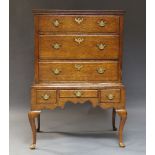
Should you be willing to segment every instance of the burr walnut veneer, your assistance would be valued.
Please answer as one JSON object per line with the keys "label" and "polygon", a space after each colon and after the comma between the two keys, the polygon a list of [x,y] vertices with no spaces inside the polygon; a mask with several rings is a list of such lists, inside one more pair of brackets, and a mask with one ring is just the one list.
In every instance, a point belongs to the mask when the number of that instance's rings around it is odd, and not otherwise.
{"label": "burr walnut veneer", "polygon": [[[34,83],[31,90],[31,110],[28,114],[29,119],[32,130],[32,141],[31,149],[34,149],[36,144],[36,131],[40,131],[40,111],[46,109],[64,108],[66,102],[79,103],[84,104],[87,100],[94,107],[100,106],[103,109],[112,108],[112,122],[113,130],[117,130],[115,126],[115,114],[117,113],[120,118],[119,135],[119,143],[120,147],[124,147],[122,136],[123,132],[123,128],[127,117],[127,112],[125,106],[125,90],[122,81],[122,45],[123,25],[124,11],[86,11],[44,10],[33,10],[35,30],[35,72]],[[35,120],[37,118],[38,126],[37,129]]]}

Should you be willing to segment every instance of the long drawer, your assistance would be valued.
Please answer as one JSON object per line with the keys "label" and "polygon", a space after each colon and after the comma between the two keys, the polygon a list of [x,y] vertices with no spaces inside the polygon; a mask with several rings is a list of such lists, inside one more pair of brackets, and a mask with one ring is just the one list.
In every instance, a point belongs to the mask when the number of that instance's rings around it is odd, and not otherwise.
{"label": "long drawer", "polygon": [[39,31],[42,32],[66,32],[64,31],[71,32],[102,32],[115,33],[119,33],[119,16],[113,15],[63,15],[59,16],[55,15],[41,15],[43,16],[39,16]]}
{"label": "long drawer", "polygon": [[68,81],[79,81],[83,82],[90,81],[103,81],[101,82],[108,81],[117,81],[118,79],[118,62],[116,61],[102,61],[92,62],[94,61],[81,62],[77,61],[77,62],[72,61],[68,61],[64,62],[40,62],[39,65],[39,81],[42,82],[50,82],[55,81],[59,82]]}
{"label": "long drawer", "polygon": [[39,58],[42,59],[118,59],[119,53],[119,36],[115,35],[41,35],[39,38]]}

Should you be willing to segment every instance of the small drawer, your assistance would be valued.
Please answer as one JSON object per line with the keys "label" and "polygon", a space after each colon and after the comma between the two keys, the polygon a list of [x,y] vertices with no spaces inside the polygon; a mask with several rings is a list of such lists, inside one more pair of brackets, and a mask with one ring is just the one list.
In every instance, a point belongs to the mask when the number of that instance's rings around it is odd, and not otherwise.
{"label": "small drawer", "polygon": [[96,90],[60,90],[60,97],[63,98],[78,98],[76,97],[81,98],[79,97],[84,98],[94,98],[98,97],[98,91]]}
{"label": "small drawer", "polygon": [[107,89],[105,90],[101,90],[101,102],[120,102],[120,89]]}
{"label": "small drawer", "polygon": [[40,35],[39,38],[39,58],[42,59],[118,59],[119,55],[119,36],[115,35]]}
{"label": "small drawer", "polygon": [[98,32],[115,33],[119,33],[119,16],[113,15],[63,15],[59,16],[55,15],[41,15],[43,16],[39,16],[39,31],[42,32]]}
{"label": "small drawer", "polygon": [[36,93],[36,104],[55,104],[56,102],[56,90],[37,90]]}

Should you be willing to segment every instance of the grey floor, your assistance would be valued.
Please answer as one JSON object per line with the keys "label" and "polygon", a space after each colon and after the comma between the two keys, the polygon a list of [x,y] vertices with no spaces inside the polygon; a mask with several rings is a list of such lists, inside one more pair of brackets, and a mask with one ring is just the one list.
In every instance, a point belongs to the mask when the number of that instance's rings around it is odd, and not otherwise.
{"label": "grey floor", "polygon": [[[133,106],[128,107],[128,119],[124,131],[124,141],[126,145],[126,148],[122,149],[118,147],[118,137],[117,132],[112,132],[111,119],[111,110],[102,110],[98,108],[93,109],[89,104],[82,105],[76,104],[77,105],[67,104],[64,110],[58,109],[51,111],[43,111],[41,115],[41,133],[38,133],[37,138],[37,150],[29,150],[29,146],[31,142],[31,132],[27,117],[28,108],[20,106],[16,107],[10,107],[10,155],[104,155],[145,155],[145,124],[146,126],[145,117],[145,107],[140,106],[136,107],[136,106],[141,104],[140,103],[136,104],[131,108]],[[117,116],[117,127],[118,125],[118,118]]]}

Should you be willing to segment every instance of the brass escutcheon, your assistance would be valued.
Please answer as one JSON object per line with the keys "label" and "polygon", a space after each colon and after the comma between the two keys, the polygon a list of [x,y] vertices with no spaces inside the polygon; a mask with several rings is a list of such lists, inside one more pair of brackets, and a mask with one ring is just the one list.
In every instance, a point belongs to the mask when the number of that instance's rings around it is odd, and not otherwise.
{"label": "brass escutcheon", "polygon": [[112,94],[108,94],[108,96],[107,96],[109,100],[113,100],[114,99],[114,95]]}
{"label": "brass escutcheon", "polygon": [[79,72],[83,66],[84,65],[79,64],[75,64],[75,67]]}
{"label": "brass escutcheon", "polygon": [[60,70],[56,68],[57,69],[54,69],[52,70],[55,75],[59,75],[61,71],[62,70]]}
{"label": "brass escutcheon", "polygon": [[97,44],[98,49],[103,50],[104,50],[107,45],[105,44],[104,44],[100,43],[102,44]]}
{"label": "brass escutcheon", "polygon": [[50,95],[46,94],[45,94],[41,97],[45,100],[48,100],[50,97]]}
{"label": "brass escutcheon", "polygon": [[77,42],[79,44],[84,41],[84,38],[75,38],[75,40],[74,38],[75,42]]}
{"label": "brass escutcheon", "polygon": [[60,23],[59,22],[57,19],[54,21],[53,20],[53,25],[56,27],[58,27]]}
{"label": "brass escutcheon", "polygon": [[61,45],[57,43],[56,43],[52,45],[54,49],[60,49]]}
{"label": "brass escutcheon", "polygon": [[83,18],[79,17],[77,17],[73,20],[75,20],[75,22],[79,24],[83,22]]}
{"label": "brass escutcheon", "polygon": [[76,97],[81,97],[82,96],[82,92],[80,91],[75,91],[74,93]]}
{"label": "brass escutcheon", "polygon": [[98,25],[101,27],[106,27],[104,26],[108,23],[107,22],[102,20],[98,22]]}
{"label": "brass escutcheon", "polygon": [[105,68],[99,67],[98,69],[97,67],[97,71],[99,74],[103,74],[106,70]]}

